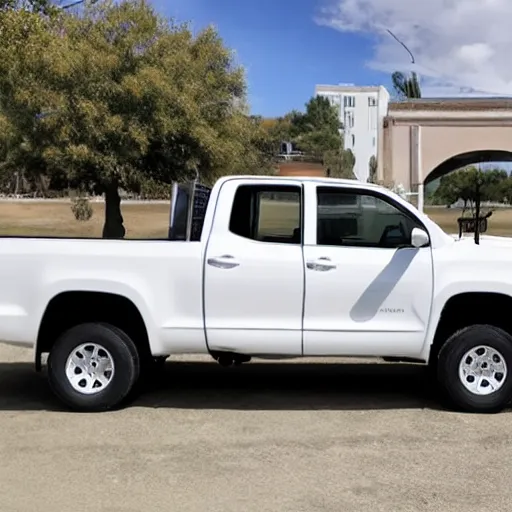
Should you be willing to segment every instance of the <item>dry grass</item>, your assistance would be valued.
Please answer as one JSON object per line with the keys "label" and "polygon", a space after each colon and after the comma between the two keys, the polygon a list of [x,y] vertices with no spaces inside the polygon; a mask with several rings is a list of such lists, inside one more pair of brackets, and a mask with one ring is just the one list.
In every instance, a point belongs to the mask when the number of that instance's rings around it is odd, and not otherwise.
{"label": "dry grass", "polygon": [[[426,208],[425,213],[447,233],[458,233],[458,228],[457,219],[462,214],[460,209],[439,208]],[[497,208],[493,213],[492,217],[488,221],[488,229],[486,234],[500,236],[512,236],[512,208]]]}
{"label": "dry grass", "polygon": [[[93,216],[90,221],[80,222],[75,219],[70,207],[71,203],[57,202],[0,202],[0,235],[48,236],[77,237],[101,237],[104,217],[104,203],[91,203],[93,210]],[[168,204],[149,204],[126,204],[121,207],[127,232],[127,238],[166,238],[168,230],[169,208]]]}
{"label": "dry grass", "polygon": [[[31,236],[94,237],[101,237],[104,205],[100,203],[92,203],[94,213],[92,219],[86,222],[76,221],[70,209],[70,203],[58,202],[0,202],[0,236],[18,235]],[[128,238],[167,238],[169,208],[167,204],[149,204],[123,204],[122,209]],[[512,236],[512,209],[505,208],[496,210],[489,221],[488,235]],[[425,212],[448,233],[458,233],[457,220],[460,215],[460,210],[441,208],[430,208]],[[275,208],[269,207],[265,209],[262,223],[269,227],[273,224],[272,220],[283,217],[289,219],[291,230],[295,227],[295,210],[293,205],[279,205],[279,216],[275,216]]]}

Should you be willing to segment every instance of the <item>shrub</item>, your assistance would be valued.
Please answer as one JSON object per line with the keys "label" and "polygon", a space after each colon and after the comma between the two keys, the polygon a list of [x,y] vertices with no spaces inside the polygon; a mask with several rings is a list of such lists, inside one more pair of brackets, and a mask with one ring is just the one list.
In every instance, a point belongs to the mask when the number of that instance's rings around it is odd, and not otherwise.
{"label": "shrub", "polygon": [[88,199],[84,197],[77,197],[72,199],[71,209],[77,221],[86,221],[90,220],[93,214],[93,210]]}

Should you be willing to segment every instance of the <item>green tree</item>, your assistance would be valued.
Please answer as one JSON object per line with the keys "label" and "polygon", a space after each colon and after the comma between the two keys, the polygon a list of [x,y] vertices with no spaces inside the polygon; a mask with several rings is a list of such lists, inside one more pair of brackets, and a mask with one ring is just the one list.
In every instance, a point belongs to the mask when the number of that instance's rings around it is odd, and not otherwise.
{"label": "green tree", "polygon": [[292,129],[291,116],[287,115],[282,117],[261,119],[260,128],[264,133],[266,138],[272,146],[272,150],[276,156],[280,151],[281,143],[286,142],[290,142],[292,139]]}
{"label": "green tree", "polygon": [[328,152],[341,150],[342,139],[339,133],[334,133],[326,128],[303,132],[298,135],[295,139],[298,148],[309,156],[313,161],[323,161],[325,156]]}
{"label": "green tree", "polygon": [[378,165],[376,157],[373,154],[370,158],[369,163],[369,173],[368,182],[372,183],[376,183],[377,181],[377,171]]}
{"label": "green tree", "polygon": [[[34,64],[40,65],[39,60],[44,50],[52,47],[53,37],[49,29],[51,22],[49,17],[40,15],[39,10],[26,8],[21,9],[17,3],[0,8],[0,178],[3,184],[8,186],[13,191],[19,192],[19,184],[39,181],[39,169],[43,164],[41,160],[41,153],[35,142],[38,137],[36,126],[36,118],[37,110],[30,104],[38,79],[38,74],[43,71],[38,67],[34,69]],[[39,89],[39,94],[44,94],[43,89]],[[13,180],[17,184],[12,187]]]}
{"label": "green tree", "polygon": [[39,160],[39,171],[50,176],[64,175],[72,186],[105,194],[105,218],[103,237],[122,238],[125,233],[120,206],[120,189],[137,192],[148,183],[162,183],[194,177],[197,170],[206,181],[223,173],[238,170],[246,163],[255,138],[254,124],[246,113],[244,72],[234,63],[232,54],[212,27],[194,35],[187,25],[177,24],[158,15],[146,0],[129,0],[120,2],[106,1],[86,8],[80,16],[62,13],[55,17],[42,18],[28,11],[12,11],[4,21],[9,30],[0,34],[0,108],[29,153]]}
{"label": "green tree", "polygon": [[327,151],[324,155],[324,164],[328,172],[328,176],[333,178],[352,179],[356,179],[353,170],[355,163],[355,156],[351,150],[344,150],[341,145],[338,149]]}
{"label": "green tree", "polygon": [[507,176],[507,177],[500,185],[500,190],[499,190],[502,202],[508,204],[512,204],[512,176]]}
{"label": "green tree", "polygon": [[501,202],[504,198],[504,185],[509,179],[506,171],[498,169],[494,169],[487,171],[483,171],[471,165],[470,167],[453,172],[441,178],[439,186],[433,194],[433,198],[438,202],[443,202],[449,205],[461,200],[464,201],[463,214],[469,206],[472,213],[476,205],[477,201],[490,201]]}
{"label": "green tree", "polygon": [[282,122],[282,126],[287,126],[287,133],[290,139],[301,152],[305,153],[304,159],[315,162],[321,162],[329,175],[333,177],[354,178],[353,167],[355,162],[354,155],[349,151],[343,150],[343,138],[340,132],[341,126],[336,108],[332,106],[327,98],[321,96],[317,96],[310,99],[306,104],[305,112],[291,111]]}
{"label": "green tree", "polygon": [[276,156],[279,151],[279,145],[281,141],[276,135],[270,132],[268,126],[263,119],[256,116],[249,116],[248,133],[246,137],[249,141],[249,145],[248,150],[244,154],[242,162],[242,169],[245,174],[264,175],[275,175],[277,168],[277,160]]}
{"label": "green tree", "polygon": [[413,71],[410,76],[408,76],[402,72],[397,72],[392,73],[392,84],[395,91],[397,95],[400,99],[409,99],[420,98],[422,97],[421,90],[417,74]]}
{"label": "green tree", "polygon": [[31,12],[40,13],[47,15],[51,14],[55,14],[58,10],[57,6],[49,0],[0,0],[0,11],[15,10],[23,9]]}
{"label": "green tree", "polygon": [[[50,0],[0,0],[0,11],[13,10],[25,10],[30,12],[42,14],[48,16],[52,16],[56,15],[63,10],[69,9],[70,8],[84,5],[88,0],[70,0],[66,3],[55,3]],[[89,0],[90,4],[94,4],[98,0]]]}
{"label": "green tree", "polygon": [[278,145],[276,147],[279,151],[279,147],[282,142],[291,142],[298,135],[300,131],[297,127],[297,120],[304,114],[296,110],[293,110],[280,117],[262,119],[262,126],[272,140]]}
{"label": "green tree", "polygon": [[304,113],[293,111],[290,113],[291,123],[293,126],[292,135],[323,131],[332,134],[337,134],[341,126],[336,108],[332,106],[328,99],[322,96],[314,96],[306,104],[306,109]]}

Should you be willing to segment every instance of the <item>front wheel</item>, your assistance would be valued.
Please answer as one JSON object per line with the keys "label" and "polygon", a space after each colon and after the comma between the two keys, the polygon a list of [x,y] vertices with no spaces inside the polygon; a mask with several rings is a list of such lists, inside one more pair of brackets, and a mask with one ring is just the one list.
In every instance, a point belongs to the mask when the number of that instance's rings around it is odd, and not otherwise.
{"label": "front wheel", "polygon": [[73,327],[60,336],[51,350],[48,360],[48,375],[50,386],[59,399],[72,409],[85,412],[104,411],[117,407],[130,393],[139,375],[139,360],[136,347],[127,335],[115,327],[102,323],[87,323]]}
{"label": "front wheel", "polygon": [[488,413],[494,413],[499,412],[505,408],[512,397],[512,337],[506,332],[496,327],[488,325],[472,325],[458,331],[449,338],[440,350],[437,365],[437,375],[441,385],[453,404],[459,409],[467,412]]}

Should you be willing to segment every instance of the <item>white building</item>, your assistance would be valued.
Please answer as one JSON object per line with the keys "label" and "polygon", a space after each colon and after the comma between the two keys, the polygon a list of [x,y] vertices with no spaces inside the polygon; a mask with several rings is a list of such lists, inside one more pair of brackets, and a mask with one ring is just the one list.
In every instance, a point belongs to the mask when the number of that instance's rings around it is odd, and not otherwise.
{"label": "white building", "polygon": [[357,179],[366,182],[369,175],[369,163],[371,156],[377,157],[381,140],[383,117],[387,115],[390,95],[384,86],[357,86],[350,84],[341,84],[339,85],[316,85],[315,90],[315,95],[323,96],[329,99],[332,105],[336,106],[339,110],[340,121],[343,123],[344,147],[351,150],[355,157],[354,173]]}

